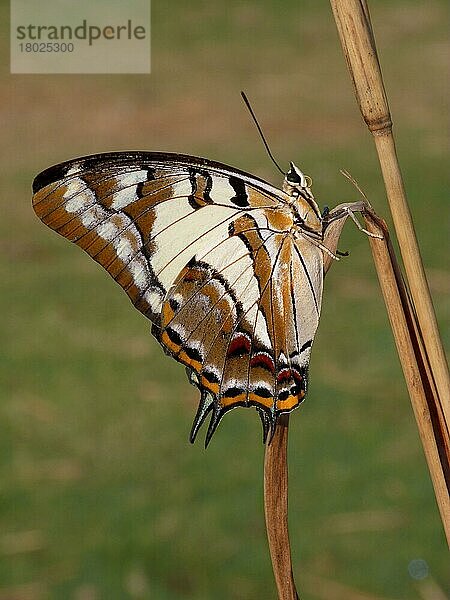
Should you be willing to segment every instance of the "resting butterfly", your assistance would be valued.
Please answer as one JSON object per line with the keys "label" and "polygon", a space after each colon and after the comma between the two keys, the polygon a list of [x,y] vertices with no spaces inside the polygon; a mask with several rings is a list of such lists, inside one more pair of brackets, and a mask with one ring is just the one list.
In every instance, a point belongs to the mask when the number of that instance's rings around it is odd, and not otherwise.
{"label": "resting butterfly", "polygon": [[359,203],[341,205],[332,211],[321,214],[310,188],[312,182],[292,162],[280,190],[254,176],[211,160],[184,155],[158,152],[118,152],[87,156],[51,167],[37,176],[33,184],[33,204],[35,212],[46,225],[79,246],[106,269],[125,291],[136,308],[152,321],[152,332],[166,353],[186,366],[189,379],[200,391],[200,402],[191,433],[192,443],[207,415],[211,413],[205,446],[209,442],[222,416],[236,406],[255,407],[261,417],[264,442],[275,429],[278,416],[293,410],[303,401],[307,388],[307,373],[312,343],[318,325],[321,306],[324,264],[334,253],[325,244],[329,225],[361,208]]}

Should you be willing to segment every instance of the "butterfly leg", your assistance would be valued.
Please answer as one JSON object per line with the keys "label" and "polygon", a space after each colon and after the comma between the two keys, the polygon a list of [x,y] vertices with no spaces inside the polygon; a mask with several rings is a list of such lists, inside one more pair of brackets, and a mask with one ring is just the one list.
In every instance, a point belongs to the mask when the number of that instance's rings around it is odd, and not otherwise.
{"label": "butterfly leg", "polygon": [[326,217],[326,226],[332,223],[332,222],[350,217],[360,231],[371,237],[378,239],[384,239],[381,235],[371,232],[363,227],[359,222],[354,213],[366,213],[371,211],[371,207],[367,200],[356,201],[356,202],[340,204],[331,211],[330,211]]}
{"label": "butterfly leg", "polygon": [[373,209],[366,195],[352,175],[347,170],[341,170],[341,174],[351,182],[361,195],[363,199],[359,201],[339,205],[330,212],[328,211],[324,211],[323,218],[325,218],[327,225],[333,221],[344,217],[345,215],[350,217],[361,232],[362,231],[370,237],[378,239],[383,239],[382,236],[371,232],[361,226],[355,215],[356,212],[370,214],[374,214]]}
{"label": "butterfly leg", "polygon": [[[344,209],[360,231],[366,234],[370,237],[372,237],[378,239],[384,239],[381,235],[371,232],[363,227],[362,226],[359,222],[355,215],[355,212],[351,205],[349,205],[344,208]],[[363,211],[358,210],[357,212],[361,212]]]}
{"label": "butterfly leg", "polygon": [[333,261],[330,252],[337,253],[337,247],[343,227],[348,217],[350,217],[358,228],[361,231],[372,238],[382,239],[382,236],[373,233],[362,227],[354,214],[358,212],[369,215],[374,214],[370,203],[366,199],[349,203],[344,203],[339,205],[329,212],[323,220],[324,228],[323,245],[327,247],[329,252],[324,253],[324,273],[328,271]]}

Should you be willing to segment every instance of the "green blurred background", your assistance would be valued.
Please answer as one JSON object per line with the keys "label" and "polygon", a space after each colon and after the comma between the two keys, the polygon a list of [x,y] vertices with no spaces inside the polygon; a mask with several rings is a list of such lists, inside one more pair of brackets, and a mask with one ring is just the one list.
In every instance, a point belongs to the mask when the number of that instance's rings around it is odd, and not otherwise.
{"label": "green blurred background", "polygon": [[[152,3],[152,75],[35,76],[9,74],[8,2],[1,2],[2,209],[0,246],[2,334],[0,428],[0,600],[205,599],[269,600],[276,596],[265,534],[262,499],[263,448],[259,420],[253,411],[237,410],[225,418],[206,453],[200,440],[192,447],[187,440],[197,401],[197,391],[188,384],[181,366],[167,359],[149,332],[149,325],[105,272],[82,252],[45,228],[34,216],[30,203],[32,178],[46,166],[80,155],[113,150],[162,150],[206,156],[252,172],[278,185],[281,179],[266,156],[238,92],[247,91],[280,164],[293,160],[314,178],[314,191],[321,206],[356,199],[355,191],[338,171],[346,167],[363,187],[379,213],[389,218],[374,148],[357,109],[327,1],[175,1]],[[365,237],[349,224],[339,245],[351,255],[334,266],[327,278],[322,319],[312,356],[309,398],[291,418],[290,453],[290,522],[294,569],[303,600],[445,599],[447,549],[425,461]],[[370,5],[393,116],[400,159],[443,337],[449,326],[447,133],[448,85],[447,3],[443,0],[376,0]]]}

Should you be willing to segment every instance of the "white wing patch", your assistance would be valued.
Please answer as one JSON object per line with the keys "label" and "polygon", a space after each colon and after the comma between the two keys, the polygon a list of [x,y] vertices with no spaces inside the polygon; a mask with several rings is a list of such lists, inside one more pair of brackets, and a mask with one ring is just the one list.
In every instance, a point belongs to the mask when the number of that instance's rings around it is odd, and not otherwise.
{"label": "white wing patch", "polygon": [[213,201],[219,204],[228,203],[229,198],[235,197],[235,191],[228,181],[228,178],[220,177],[215,177],[213,181],[212,188],[210,195]]}
{"label": "white wing patch", "polygon": [[[154,239],[157,247],[152,263],[153,269],[164,287],[168,289],[172,284],[178,274],[191,258],[204,247],[209,248],[228,237],[228,224],[237,212],[228,207],[207,206],[195,212],[191,211],[187,218],[181,219],[157,233]],[[190,244],[186,246],[186,239],[191,240]]]}
{"label": "white wing patch", "polygon": [[82,180],[76,177],[66,181],[66,190],[63,195],[63,196],[66,201],[65,208],[68,212],[77,214],[81,211],[94,204],[96,200],[94,192],[90,190]]}

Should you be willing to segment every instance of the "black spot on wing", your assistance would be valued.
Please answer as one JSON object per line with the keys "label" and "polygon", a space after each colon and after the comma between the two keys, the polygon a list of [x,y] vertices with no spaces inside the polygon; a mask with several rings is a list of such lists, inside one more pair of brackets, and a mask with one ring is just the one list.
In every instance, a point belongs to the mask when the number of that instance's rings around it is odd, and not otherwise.
{"label": "black spot on wing", "polygon": [[259,396],[265,398],[269,398],[272,396],[272,392],[266,388],[261,386],[259,386],[254,389],[254,393]]}
{"label": "black spot on wing", "polygon": [[179,346],[181,346],[183,342],[183,341],[179,333],[172,328],[167,326],[166,331],[166,332],[170,340],[175,344]]}
{"label": "black spot on wing", "polygon": [[206,368],[202,370],[202,374],[206,380],[210,382],[211,383],[219,383],[220,381],[219,377],[212,371],[210,369]]}
{"label": "black spot on wing", "polygon": [[174,312],[177,312],[181,306],[181,303],[173,297],[172,296],[169,300],[169,305]]}
{"label": "black spot on wing", "polygon": [[235,196],[229,199],[234,204],[242,208],[250,206],[247,193],[245,184],[243,180],[237,177],[231,176],[227,179],[235,192]]}
{"label": "black spot on wing", "polygon": [[196,171],[193,169],[189,169],[189,179],[191,186],[191,193],[189,194],[188,201],[192,208],[197,209],[200,207],[197,202],[195,196],[195,195],[197,191],[197,186]]}
{"label": "black spot on wing", "polygon": [[213,184],[212,178],[209,172],[206,171],[201,174],[205,177],[206,181],[206,185],[203,194],[203,198],[205,202],[209,204],[214,202],[210,196],[210,193],[212,188],[212,184]]}
{"label": "black spot on wing", "polygon": [[189,358],[194,360],[198,362],[202,362],[203,358],[203,357],[197,348],[189,347],[191,346],[187,346],[183,348],[186,354]]}
{"label": "black spot on wing", "polygon": [[235,386],[234,386],[225,390],[224,394],[223,392],[223,397],[230,398],[232,398],[238,396],[244,392],[244,388]]}

